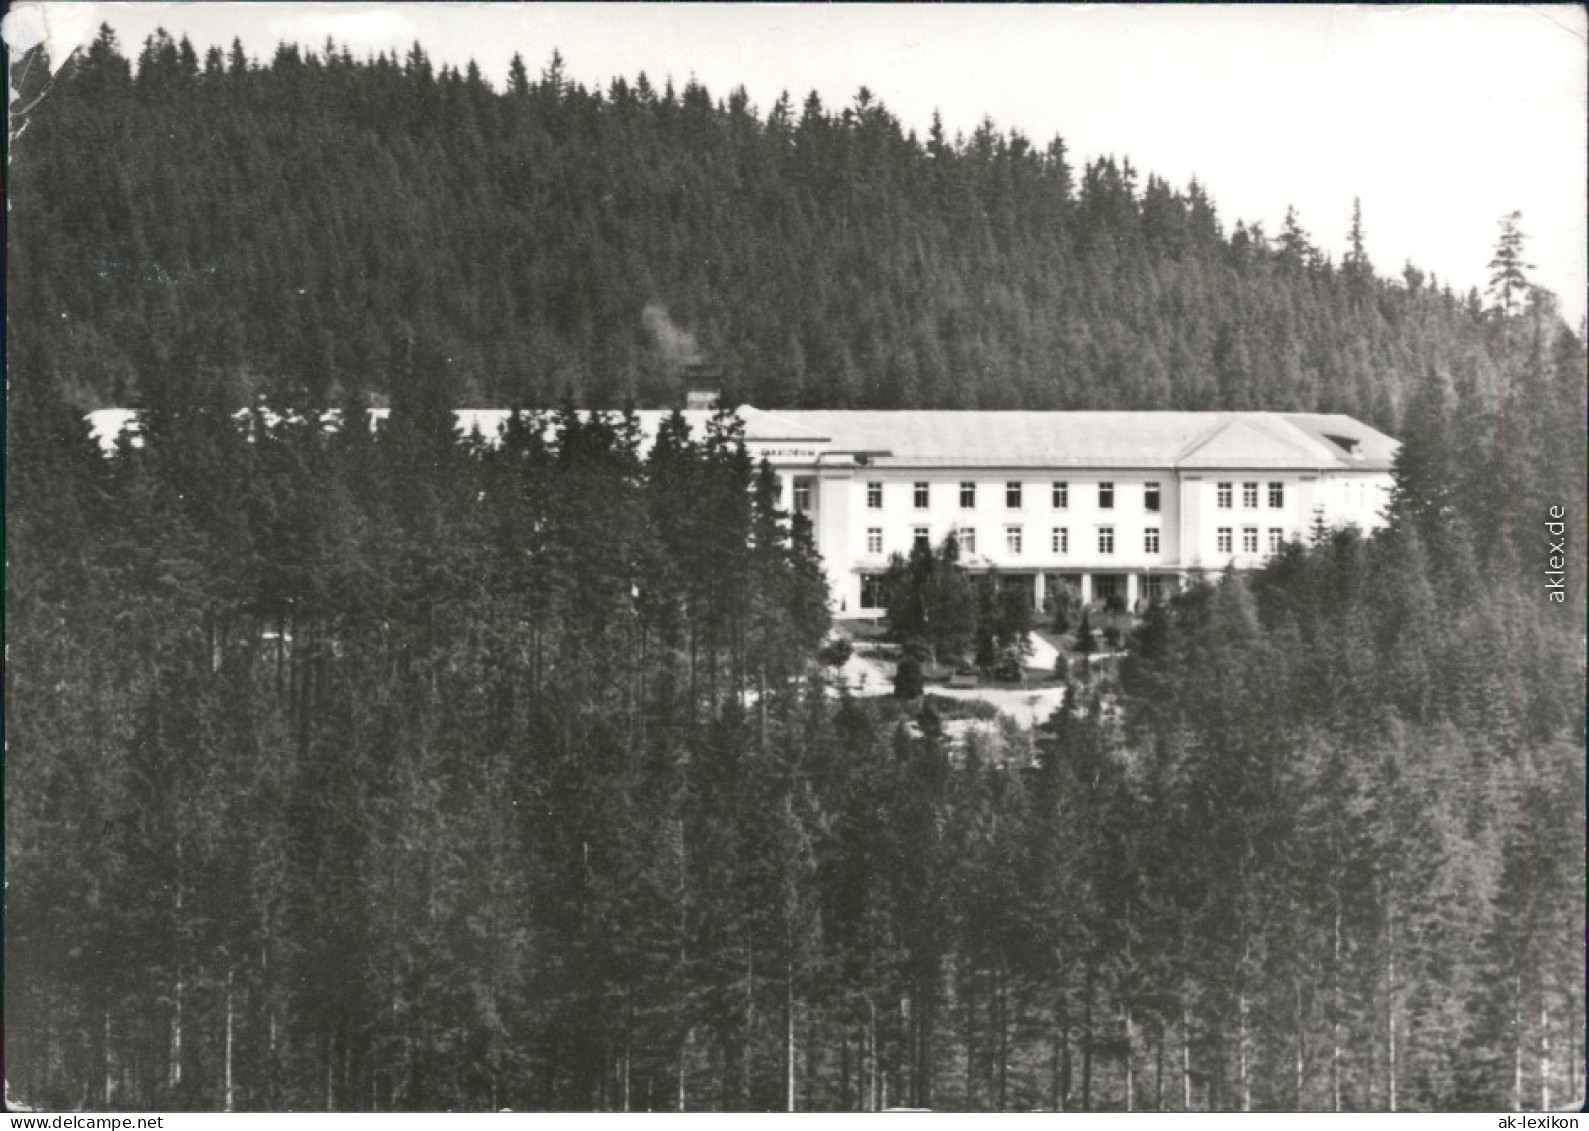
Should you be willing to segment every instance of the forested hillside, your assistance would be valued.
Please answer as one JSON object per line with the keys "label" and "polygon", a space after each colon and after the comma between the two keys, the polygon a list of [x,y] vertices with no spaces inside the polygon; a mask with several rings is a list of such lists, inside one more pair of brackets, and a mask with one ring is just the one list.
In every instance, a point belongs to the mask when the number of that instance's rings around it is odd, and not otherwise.
{"label": "forested hillside", "polygon": [[392,393],[402,381],[436,383],[454,404],[554,406],[565,391],[591,406],[675,404],[681,364],[699,353],[726,372],[738,397],[761,406],[1342,410],[1396,433],[1408,385],[1432,367],[1495,390],[1478,295],[1454,295],[1413,268],[1369,263],[1354,216],[1307,218],[1356,237],[1343,263],[1323,259],[1295,217],[1278,233],[1224,219],[1202,187],[1170,185],[1120,158],[1076,162],[1060,139],[1029,139],[986,123],[967,138],[911,135],[864,89],[845,107],[799,96],[754,109],[742,93],[655,86],[638,75],[592,91],[570,81],[556,59],[534,76],[519,63],[501,92],[474,71],[435,70],[418,45],[403,59],[356,60],[342,49],[282,46],[269,62],[158,37],[141,46],[135,71],[107,33],[62,70],[13,149],[9,293],[14,372],[48,373],[80,407],[150,403],[163,383],[197,371],[245,404],[250,392]]}
{"label": "forested hillside", "polygon": [[[1368,543],[1348,530],[1292,549],[1254,578],[1218,577],[1146,615],[1117,687],[1093,678],[1039,731],[956,743],[929,706],[834,696],[815,655],[826,624],[820,568],[723,420],[704,438],[671,425],[645,454],[625,419],[518,424],[500,450],[453,443],[446,418],[409,410],[381,437],[254,419],[249,440],[222,411],[152,413],[143,445],[104,458],[71,410],[30,400],[13,420],[8,509],[6,1069],[17,1096],[58,1108],[867,1110],[899,1103],[947,1109],[1479,1109],[1576,1105],[1582,1078],[1582,573],[1556,605],[1535,572],[1479,565],[1468,523],[1403,469],[1394,528]],[[1098,709],[1118,694],[1124,725]]]}
{"label": "forested hillside", "polygon": [[[284,49],[268,69],[153,42],[135,80],[104,38],[41,101],[17,146],[6,474],[6,1074],[9,1093],[35,1105],[94,1109],[1061,1110],[1564,1108],[1583,1100],[1583,349],[1529,286],[1522,238],[1505,228],[1486,297],[1471,302],[1239,234],[1220,237],[1209,202],[1099,166],[1069,186],[1061,157],[988,132],[961,146],[910,144],[875,106],[756,119],[740,106],[622,86],[596,96],[549,74],[497,96],[475,78]],[[1258,571],[1201,578],[1136,624],[1117,678],[1091,673],[1044,726],[957,741],[930,702],[851,698],[823,662],[827,593],[803,520],[778,512],[770,471],[750,464],[730,412],[693,437],[677,417],[643,446],[631,414],[580,415],[579,399],[672,397],[691,334],[762,402],[1315,406],[1403,416],[1389,529],[1321,531]],[[516,418],[498,448],[452,435],[452,403],[563,398],[561,407]],[[80,411],[102,401],[142,404],[142,442],[102,453]],[[280,408],[361,410],[375,391],[394,401],[386,430],[328,429]],[[1546,570],[1562,543],[1561,602]]]}

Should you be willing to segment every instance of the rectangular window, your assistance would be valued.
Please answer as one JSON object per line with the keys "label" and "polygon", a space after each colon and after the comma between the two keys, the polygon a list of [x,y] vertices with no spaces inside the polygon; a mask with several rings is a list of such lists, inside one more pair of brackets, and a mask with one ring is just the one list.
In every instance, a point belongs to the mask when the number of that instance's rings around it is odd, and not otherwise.
{"label": "rectangular window", "polygon": [[929,528],[925,526],[918,526],[913,528],[913,546],[918,549],[930,549],[930,543]]}
{"label": "rectangular window", "polygon": [[1232,482],[1218,482],[1217,487],[1217,508],[1222,509],[1230,509],[1232,505]]}
{"label": "rectangular window", "polygon": [[868,528],[867,533],[867,553],[874,555],[881,555],[883,548],[882,528]]}
{"label": "rectangular window", "polygon": [[1242,540],[1243,552],[1249,554],[1256,553],[1258,549],[1258,529],[1254,527],[1244,527]]}
{"label": "rectangular window", "polygon": [[1006,546],[1009,553],[1017,556],[1021,554],[1023,545],[1022,528],[1018,526],[1011,526],[1006,528]]}
{"label": "rectangular window", "polygon": [[1233,548],[1232,535],[1232,527],[1219,527],[1216,532],[1217,553],[1231,554]]}
{"label": "rectangular window", "polygon": [[868,482],[867,487],[867,505],[869,509],[881,509],[883,505],[883,485],[879,482]]}
{"label": "rectangular window", "polygon": [[809,512],[811,499],[811,487],[810,480],[797,478],[794,482],[793,493],[793,505],[796,513],[803,514]]}
{"label": "rectangular window", "polygon": [[1111,556],[1114,552],[1114,527],[1098,527],[1098,553]]}
{"label": "rectangular window", "polygon": [[1160,532],[1158,528],[1146,528],[1144,532],[1144,550],[1146,554],[1155,555],[1160,553]]}
{"label": "rectangular window", "polygon": [[1020,509],[1022,504],[1022,484],[1017,481],[1009,481],[1006,486],[1006,506],[1010,509]]}
{"label": "rectangular window", "polygon": [[925,482],[915,482],[913,486],[913,492],[914,508],[919,509],[926,509],[929,505],[929,484]]}
{"label": "rectangular window", "polygon": [[1056,509],[1068,509],[1068,482],[1054,482],[1052,486],[1052,506]]}
{"label": "rectangular window", "polygon": [[1150,512],[1160,512],[1160,484],[1156,482],[1151,482],[1144,485],[1144,510]]}
{"label": "rectangular window", "polygon": [[958,543],[962,556],[973,555],[977,553],[976,534],[975,529],[961,529],[957,535]]}
{"label": "rectangular window", "polygon": [[866,574],[861,577],[861,599],[860,603],[862,609],[878,609],[883,607],[883,579],[880,575]]}
{"label": "rectangular window", "polygon": [[1244,482],[1242,486],[1243,496],[1243,509],[1256,509],[1258,505],[1258,482]]}
{"label": "rectangular window", "polygon": [[1103,482],[1098,485],[1098,505],[1100,509],[1114,509],[1114,486],[1112,482]]}
{"label": "rectangular window", "polygon": [[1068,528],[1054,528],[1052,532],[1052,552],[1056,554],[1068,554]]}
{"label": "rectangular window", "polygon": [[1272,509],[1280,509],[1284,507],[1284,482],[1268,482],[1268,506]]}
{"label": "rectangular window", "polygon": [[1268,547],[1270,553],[1278,553],[1282,547],[1284,540],[1283,530],[1280,528],[1269,528],[1268,535]]}
{"label": "rectangular window", "polygon": [[959,486],[959,506],[964,509],[973,509],[976,505],[976,482],[962,481]]}

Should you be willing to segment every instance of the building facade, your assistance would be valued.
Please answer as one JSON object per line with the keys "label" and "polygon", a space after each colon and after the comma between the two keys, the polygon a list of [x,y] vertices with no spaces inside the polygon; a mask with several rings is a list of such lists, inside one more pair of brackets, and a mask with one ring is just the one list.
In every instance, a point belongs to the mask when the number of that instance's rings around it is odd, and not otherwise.
{"label": "building facade", "polygon": [[[738,410],[751,458],[767,460],[778,473],[784,508],[807,515],[825,565],[836,614],[861,617],[881,614],[878,580],[894,555],[956,535],[964,565],[1027,585],[1039,608],[1052,585],[1071,585],[1085,602],[1117,596],[1133,608],[1197,572],[1258,566],[1285,542],[1304,538],[1316,523],[1372,530],[1384,524],[1396,441],[1344,415],[1243,412],[762,411],[746,405]],[[503,410],[461,410],[459,430],[494,438],[507,420]],[[90,417],[96,434],[109,445],[134,417],[126,410],[103,410]],[[652,409],[638,414],[648,438],[669,413]],[[710,410],[685,409],[693,434],[703,435]],[[372,410],[377,425],[387,410]]]}
{"label": "building facade", "polygon": [[934,412],[792,411],[769,414],[746,408],[747,445],[779,470],[786,506],[810,517],[839,615],[871,616],[880,614],[879,580],[892,555],[956,536],[964,565],[1027,585],[1039,607],[1052,585],[1071,585],[1084,602],[1117,596],[1133,609],[1197,572],[1258,566],[1286,542],[1305,538],[1314,525],[1379,528],[1389,499],[1395,440],[1347,416],[1317,414],[1108,412]]}

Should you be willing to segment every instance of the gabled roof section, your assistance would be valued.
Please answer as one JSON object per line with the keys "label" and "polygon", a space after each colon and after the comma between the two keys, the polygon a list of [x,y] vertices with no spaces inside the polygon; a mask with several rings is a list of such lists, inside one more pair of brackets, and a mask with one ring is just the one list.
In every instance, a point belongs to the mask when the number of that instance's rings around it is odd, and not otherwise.
{"label": "gabled roof section", "polygon": [[1285,423],[1327,451],[1341,465],[1368,470],[1389,470],[1400,445],[1393,438],[1345,414],[1284,414]]}
{"label": "gabled roof section", "polygon": [[1176,455],[1175,466],[1188,469],[1211,468],[1269,468],[1302,465],[1316,466],[1330,461],[1328,454],[1320,451],[1305,436],[1289,435],[1259,419],[1244,414],[1230,416]]}
{"label": "gabled roof section", "polygon": [[736,411],[744,423],[746,440],[766,442],[779,441],[829,442],[832,437],[815,428],[790,420],[787,416],[770,413],[745,404]]}

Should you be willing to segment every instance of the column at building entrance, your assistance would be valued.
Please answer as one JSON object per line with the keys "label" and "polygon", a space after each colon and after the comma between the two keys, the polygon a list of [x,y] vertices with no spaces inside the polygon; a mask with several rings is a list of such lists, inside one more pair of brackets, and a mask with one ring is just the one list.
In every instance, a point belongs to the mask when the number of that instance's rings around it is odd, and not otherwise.
{"label": "column at building entrance", "polygon": [[1139,597],[1139,575],[1134,572],[1126,574],[1126,609],[1133,612],[1136,610]]}
{"label": "column at building entrance", "polygon": [[1034,575],[1034,608],[1038,613],[1042,612],[1045,606],[1046,592],[1046,576],[1041,570]]}

